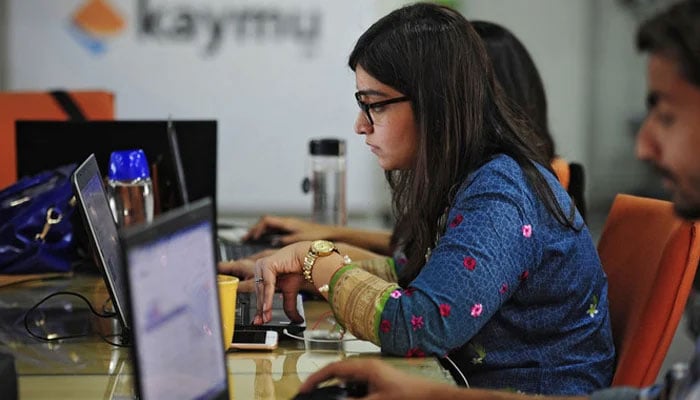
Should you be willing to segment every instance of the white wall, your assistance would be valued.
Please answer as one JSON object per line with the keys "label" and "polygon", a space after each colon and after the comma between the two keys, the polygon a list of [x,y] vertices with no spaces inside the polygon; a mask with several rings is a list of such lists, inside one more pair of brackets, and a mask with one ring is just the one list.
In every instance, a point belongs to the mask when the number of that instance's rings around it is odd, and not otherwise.
{"label": "white wall", "polygon": [[[339,136],[348,140],[349,211],[373,213],[386,208],[388,200],[384,179],[372,155],[364,148],[362,139],[352,134],[352,122],[357,110],[351,98],[355,80],[345,65],[346,57],[358,35],[377,18],[408,0],[363,0],[330,2],[319,0],[238,1],[148,0],[148,4],[172,7],[186,5],[214,10],[252,4],[261,7],[277,4],[292,10],[323,9],[322,39],[314,50],[314,59],[306,63],[303,49],[294,44],[238,43],[228,38],[215,56],[202,57],[203,36],[194,45],[162,39],[142,43],[135,53],[123,52],[136,41],[134,6],[138,0],[110,0],[132,25],[124,34],[110,41],[107,56],[89,55],[65,34],[65,26],[71,14],[84,0],[0,0],[0,18],[7,14],[10,22],[0,25],[0,89],[43,89],[57,86],[114,88],[117,93],[117,114],[119,118],[214,118],[220,121],[219,184],[222,212],[255,212],[273,210],[303,213],[308,209],[311,197],[302,195],[298,187],[306,166],[306,143],[310,137]],[[659,185],[634,158],[630,120],[644,114],[644,58],[635,53],[633,38],[641,17],[614,0],[462,0],[459,8],[470,19],[488,19],[502,24],[512,30],[529,49],[541,73],[548,97],[551,130],[561,156],[583,163],[587,174],[589,206],[605,209],[615,193],[645,190]],[[45,31],[54,37],[40,37],[28,46],[27,37]]]}
{"label": "white wall", "polygon": [[[351,212],[373,212],[385,206],[385,196],[373,193],[385,191],[382,174],[375,159],[352,129],[358,110],[353,97],[355,77],[346,65],[347,57],[357,37],[375,18],[374,1],[330,2],[319,0],[233,1],[221,0],[117,0],[105,1],[127,22],[123,30],[102,40],[105,50],[101,52],[90,51],[85,42],[93,43],[96,36],[74,26],[73,15],[88,1],[80,0],[9,0],[9,33],[7,87],[12,90],[28,90],[58,87],[75,88],[104,88],[116,92],[116,114],[119,119],[164,119],[170,115],[175,119],[217,119],[219,123],[218,180],[218,204],[222,213],[276,211],[304,213],[310,210],[311,197],[301,193],[301,180],[306,175],[308,139],[328,136],[345,138],[348,144],[348,207]],[[275,10],[288,23],[268,22],[260,34],[256,20],[250,18],[245,26],[237,19],[244,10]],[[213,21],[223,21],[221,40],[212,52],[206,49],[212,41]],[[151,14],[154,34],[144,35],[146,16]],[[300,31],[314,32],[318,35],[295,35]],[[319,20],[316,31],[308,28]],[[237,30],[247,28],[244,37]],[[178,25],[183,33],[175,34]]]}
{"label": "white wall", "polygon": [[585,163],[587,159],[586,144],[589,108],[587,99],[590,95],[590,69],[588,55],[592,22],[590,16],[590,3],[586,1],[536,0],[521,1],[504,0],[466,0],[462,9],[464,15],[473,20],[481,19],[496,22],[508,28],[522,41],[532,56],[542,77],[548,99],[550,128],[556,144],[558,153],[570,160],[580,161]]}
{"label": "white wall", "polygon": [[7,6],[5,0],[0,0],[0,90],[4,90],[6,87],[6,81],[7,51],[7,46],[6,44],[8,36],[6,31],[8,25]]}

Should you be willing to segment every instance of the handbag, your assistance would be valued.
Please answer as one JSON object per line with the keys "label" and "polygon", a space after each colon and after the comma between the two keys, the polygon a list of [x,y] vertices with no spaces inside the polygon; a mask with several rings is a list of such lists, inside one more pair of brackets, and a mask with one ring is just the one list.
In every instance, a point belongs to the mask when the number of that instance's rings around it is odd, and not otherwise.
{"label": "handbag", "polygon": [[30,177],[26,177],[0,192],[0,274],[25,274],[47,272],[67,272],[71,270],[73,262],[78,260],[75,237],[73,233],[74,224],[73,219],[76,203],[70,179],[77,165],[71,164],[50,171],[46,171]]}

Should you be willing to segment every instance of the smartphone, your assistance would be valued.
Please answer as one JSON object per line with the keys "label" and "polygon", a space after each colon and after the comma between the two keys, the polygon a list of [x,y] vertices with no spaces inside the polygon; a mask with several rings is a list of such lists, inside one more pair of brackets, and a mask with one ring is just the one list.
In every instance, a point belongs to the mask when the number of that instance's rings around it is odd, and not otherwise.
{"label": "smartphone", "polygon": [[269,330],[265,331],[261,330],[238,330],[237,328],[234,332],[231,348],[242,350],[273,350],[277,348],[278,342],[278,332]]}

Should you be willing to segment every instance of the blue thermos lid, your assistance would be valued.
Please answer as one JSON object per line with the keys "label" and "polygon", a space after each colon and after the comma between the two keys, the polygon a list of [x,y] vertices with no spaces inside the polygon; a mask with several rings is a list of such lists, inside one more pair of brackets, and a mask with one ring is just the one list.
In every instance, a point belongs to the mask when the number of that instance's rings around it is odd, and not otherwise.
{"label": "blue thermos lid", "polygon": [[108,179],[116,181],[133,181],[139,179],[145,179],[150,178],[148,163],[144,151],[140,149],[134,150],[125,150],[112,152],[110,157]]}

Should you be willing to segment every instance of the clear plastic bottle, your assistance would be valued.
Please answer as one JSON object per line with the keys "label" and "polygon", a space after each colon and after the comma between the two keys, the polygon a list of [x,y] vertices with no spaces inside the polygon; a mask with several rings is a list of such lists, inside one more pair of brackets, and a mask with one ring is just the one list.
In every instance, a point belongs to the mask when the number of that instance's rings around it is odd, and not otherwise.
{"label": "clear plastic bottle", "polygon": [[304,192],[312,191],[313,196],[312,213],[312,220],[319,223],[338,225],[346,225],[347,221],[346,198],[346,180],[345,141],[341,139],[327,138],[323,139],[314,139],[309,142],[310,166],[311,177],[304,180],[303,188]]}
{"label": "clear plastic bottle", "polygon": [[111,154],[110,159],[107,186],[108,200],[116,223],[120,227],[146,222],[152,222],[154,214],[154,201],[153,188],[147,160],[143,150],[132,150],[116,151]]}

